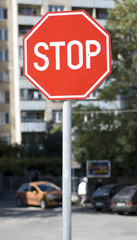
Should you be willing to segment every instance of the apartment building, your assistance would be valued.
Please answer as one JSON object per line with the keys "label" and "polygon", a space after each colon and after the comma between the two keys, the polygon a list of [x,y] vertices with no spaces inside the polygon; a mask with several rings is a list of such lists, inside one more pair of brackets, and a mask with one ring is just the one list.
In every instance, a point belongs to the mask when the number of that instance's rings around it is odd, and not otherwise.
{"label": "apartment building", "polygon": [[[41,141],[45,137],[45,133],[47,130],[47,124],[50,120],[56,123],[60,123],[62,119],[62,101],[50,101],[43,96],[23,75],[23,38],[28,31],[35,25],[46,12],[53,11],[86,10],[96,21],[104,27],[106,22],[107,14],[107,8],[114,8],[114,0],[0,0],[0,140],[5,140],[10,143],[22,143],[26,144],[34,142],[37,143]],[[88,98],[87,100],[96,99],[96,91],[94,91]]]}
{"label": "apartment building", "polygon": [[108,14],[107,10],[113,8],[114,8],[114,0],[71,0],[71,4],[72,10],[84,10],[94,18],[101,26],[105,27],[106,21]]}
{"label": "apartment building", "polygon": [[[115,0],[71,0],[71,4],[72,10],[84,10],[94,18],[101,26],[105,28],[106,26],[106,20],[108,16],[108,9],[113,9],[115,6]],[[86,105],[92,102],[92,105],[93,103],[95,107],[99,107],[102,109],[109,109],[113,110],[117,109],[121,109],[121,101],[119,97],[114,101],[108,102],[103,101],[99,101],[97,100],[98,92],[96,89],[86,100],[82,101],[79,101],[81,100],[75,102],[75,106],[79,105]],[[105,87],[104,86],[104,83],[102,83],[100,87],[101,88]]]}
{"label": "apartment building", "polygon": [[60,111],[62,105],[60,102],[52,105],[23,75],[23,38],[28,31],[37,23],[46,12],[51,11],[66,11],[71,10],[70,0],[21,0],[0,0],[0,140],[4,140],[10,143],[24,143],[26,144],[41,141],[44,137],[47,130],[46,121],[53,119],[58,122],[61,120]]}
{"label": "apartment building", "polygon": [[[12,19],[12,2],[7,1],[5,0],[1,0],[0,3],[0,135],[1,139],[3,139],[9,142],[11,142],[11,138],[12,138],[14,143],[15,137],[19,143],[20,141],[20,133],[18,132],[20,124],[21,123],[17,124],[15,117],[15,115],[19,115],[18,107],[15,103],[15,97],[18,102],[19,100],[19,95],[18,97],[19,88],[18,91],[14,92],[15,88],[14,75],[14,53],[13,42],[14,42],[12,33],[13,27],[13,23],[8,19]],[[16,86],[17,87],[18,82],[17,81]],[[13,94],[14,98],[12,96]]]}
{"label": "apartment building", "polygon": [[[108,9],[110,9],[114,8],[114,0],[71,0],[71,4],[72,10],[84,10],[94,18],[101,26],[105,28],[106,24],[106,20],[108,15]],[[91,99],[95,100],[97,97],[97,91],[95,91],[86,99],[90,100]]]}

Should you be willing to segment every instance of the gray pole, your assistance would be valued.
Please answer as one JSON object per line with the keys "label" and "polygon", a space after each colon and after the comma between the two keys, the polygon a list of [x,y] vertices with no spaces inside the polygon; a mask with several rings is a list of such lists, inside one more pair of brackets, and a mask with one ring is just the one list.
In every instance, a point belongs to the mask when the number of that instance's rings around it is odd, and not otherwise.
{"label": "gray pole", "polygon": [[63,240],[71,240],[71,101],[69,100],[63,102]]}

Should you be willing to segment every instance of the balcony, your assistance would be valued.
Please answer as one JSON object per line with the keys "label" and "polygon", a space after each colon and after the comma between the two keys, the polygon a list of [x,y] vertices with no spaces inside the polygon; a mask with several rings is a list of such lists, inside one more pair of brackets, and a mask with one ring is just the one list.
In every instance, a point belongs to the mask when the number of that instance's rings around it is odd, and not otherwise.
{"label": "balcony", "polygon": [[23,45],[23,36],[19,36],[18,41],[18,45],[21,46]]}
{"label": "balcony", "polygon": [[105,8],[109,9],[110,8],[114,8],[115,6],[115,1],[113,0],[102,0],[104,1],[100,0],[96,0],[95,3],[95,8]]}
{"label": "balcony", "polygon": [[100,0],[95,0],[97,1],[93,0],[71,0],[71,6],[74,7],[82,7],[87,8],[85,7],[90,8],[108,8],[106,9],[110,8],[114,8],[114,0],[102,0],[104,1]]}
{"label": "balcony", "polygon": [[42,2],[44,1],[40,0],[35,1],[37,0],[17,0],[18,4],[22,4],[25,5],[23,4],[28,5],[42,5]]}
{"label": "balcony", "polygon": [[45,105],[45,100],[21,100],[20,104],[20,108],[21,110],[30,111],[45,111],[46,106]]}
{"label": "balcony", "polygon": [[21,25],[27,25],[25,26],[29,25],[33,26],[37,24],[36,23],[41,19],[41,16],[37,16],[23,15],[18,15],[18,24]]}
{"label": "balcony", "polygon": [[44,122],[21,122],[21,132],[46,132],[46,123]]}
{"label": "balcony", "polygon": [[20,77],[20,89],[36,89],[36,87],[28,80],[24,77]]}
{"label": "balcony", "polygon": [[95,19],[104,29],[106,25],[106,20],[104,19]]}

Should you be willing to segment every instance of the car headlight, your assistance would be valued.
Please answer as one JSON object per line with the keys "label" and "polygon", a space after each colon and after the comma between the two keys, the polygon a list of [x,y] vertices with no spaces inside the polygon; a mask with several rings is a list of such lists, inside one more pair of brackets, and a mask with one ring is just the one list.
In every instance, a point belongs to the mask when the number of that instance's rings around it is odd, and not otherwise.
{"label": "car headlight", "polygon": [[50,199],[55,199],[55,196],[48,194],[46,194],[44,195]]}

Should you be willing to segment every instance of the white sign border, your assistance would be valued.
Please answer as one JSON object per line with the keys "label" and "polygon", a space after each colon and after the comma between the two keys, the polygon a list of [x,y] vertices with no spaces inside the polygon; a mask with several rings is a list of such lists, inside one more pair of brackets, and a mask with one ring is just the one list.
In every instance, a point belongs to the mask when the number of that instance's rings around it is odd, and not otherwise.
{"label": "white sign border", "polygon": [[[110,62],[110,54],[111,56],[109,45],[109,35],[97,24],[83,11],[73,11],[71,12],[52,12],[47,13],[39,23],[34,28],[27,36],[24,40],[25,58],[24,63],[25,61],[25,75],[34,85],[40,89],[40,91],[50,99],[53,100],[64,99],[84,99],[91,93],[94,88],[100,84],[105,77],[109,73],[111,69]],[[44,22],[51,16],[66,16],[68,15],[82,15],[90,22],[101,32],[105,35],[106,39],[106,47],[107,55],[106,53],[107,59],[107,70],[94,84],[85,94],[81,95],[70,95],[52,96],[46,91],[28,74],[27,69],[27,41],[43,23]]]}
{"label": "white sign border", "polygon": [[[86,174],[88,178],[107,178],[111,177],[111,164],[110,160],[87,160],[86,163]],[[97,162],[100,163],[104,162],[108,163],[108,174],[104,175],[100,175],[102,174],[98,175],[100,174],[96,175],[90,175],[88,169],[89,164],[93,162]]]}

